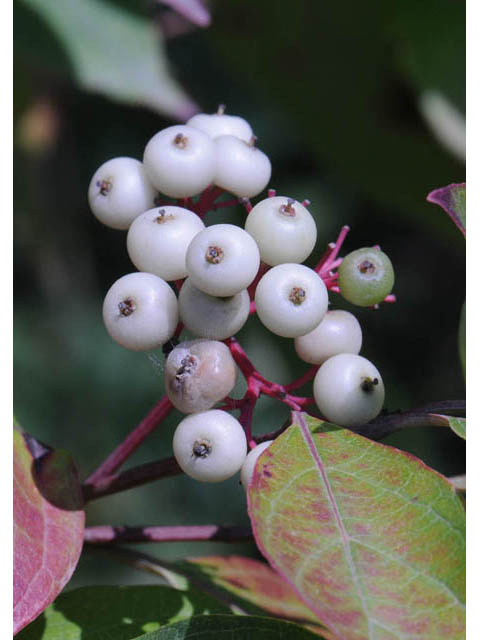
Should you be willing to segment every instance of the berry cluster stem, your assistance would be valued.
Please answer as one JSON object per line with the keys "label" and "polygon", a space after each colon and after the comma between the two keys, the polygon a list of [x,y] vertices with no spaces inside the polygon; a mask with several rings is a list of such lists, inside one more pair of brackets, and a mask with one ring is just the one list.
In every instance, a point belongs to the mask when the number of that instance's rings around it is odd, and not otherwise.
{"label": "berry cluster stem", "polygon": [[224,341],[229,348],[232,356],[247,382],[247,390],[243,398],[238,400],[228,399],[226,406],[231,410],[241,408],[239,420],[245,431],[249,448],[256,446],[257,441],[252,435],[252,424],[254,408],[261,394],[273,397],[282,402],[294,410],[301,410],[314,402],[314,398],[294,396],[288,392],[300,387],[314,376],[309,372],[289,385],[285,386],[268,380],[260,374],[248,357],[244,350],[235,338],[230,338]]}

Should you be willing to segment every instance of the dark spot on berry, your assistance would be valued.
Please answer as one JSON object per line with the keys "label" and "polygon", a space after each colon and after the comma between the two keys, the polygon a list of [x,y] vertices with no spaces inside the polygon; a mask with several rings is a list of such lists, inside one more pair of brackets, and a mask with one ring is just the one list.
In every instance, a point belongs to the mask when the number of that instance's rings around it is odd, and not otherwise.
{"label": "dark spot on berry", "polygon": [[224,256],[224,252],[222,248],[217,246],[209,246],[206,252],[205,257],[206,261],[212,264],[218,264],[223,260]]}
{"label": "dark spot on berry", "polygon": [[363,391],[367,393],[372,393],[374,389],[374,387],[378,385],[380,383],[379,382],[378,378],[375,378],[365,377],[360,386]]}
{"label": "dark spot on berry", "polygon": [[288,198],[287,203],[286,205],[281,205],[279,211],[284,215],[288,217],[295,217],[296,215],[296,211],[293,205],[296,201],[294,199]]}
{"label": "dark spot on berry", "polygon": [[302,304],[304,301],[306,297],[306,292],[303,288],[299,287],[293,287],[290,292],[289,299],[293,304],[298,305]]}
{"label": "dark spot on berry", "polygon": [[178,133],[175,137],[173,141],[174,145],[178,147],[179,148],[184,149],[187,147],[188,139],[184,134],[180,133]]}
{"label": "dark spot on berry", "polygon": [[196,457],[206,458],[211,452],[212,448],[208,443],[196,441],[193,446],[193,455]]}
{"label": "dark spot on berry", "polygon": [[358,270],[363,274],[374,274],[376,270],[376,267],[373,262],[372,262],[368,260],[363,260],[358,267]]}
{"label": "dark spot on berry", "polygon": [[97,181],[96,185],[99,189],[99,193],[103,196],[106,196],[111,190],[113,186],[111,182],[108,180],[100,180],[102,181]]}
{"label": "dark spot on berry", "polygon": [[178,369],[175,375],[175,379],[179,380],[186,375],[189,375],[195,368],[197,364],[197,359],[191,355],[186,355],[181,361],[181,365]]}
{"label": "dark spot on berry", "polygon": [[152,220],[158,224],[162,224],[170,220],[174,219],[175,216],[171,214],[167,214],[163,208],[159,209],[157,217]]}
{"label": "dark spot on berry", "polygon": [[132,314],[135,310],[136,306],[134,302],[131,298],[127,298],[119,303],[118,306],[121,315],[122,315],[126,317]]}

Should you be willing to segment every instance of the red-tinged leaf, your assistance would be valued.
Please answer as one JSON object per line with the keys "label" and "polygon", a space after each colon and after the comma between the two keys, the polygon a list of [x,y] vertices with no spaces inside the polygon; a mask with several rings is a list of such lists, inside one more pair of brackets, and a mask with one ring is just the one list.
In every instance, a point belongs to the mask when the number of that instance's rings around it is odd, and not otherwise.
{"label": "red-tinged leaf", "polygon": [[241,615],[268,615],[276,616],[300,623],[324,640],[336,640],[324,626],[313,612],[306,606],[287,582],[266,564],[249,558],[239,556],[190,558],[172,563],[161,558],[152,557],[142,553],[140,558],[136,557],[133,565],[139,569],[162,576],[172,587],[185,593],[189,589],[196,589],[214,598],[220,603],[229,607],[232,612]]}
{"label": "red-tinged leaf", "polygon": [[15,429],[13,438],[14,444],[14,633],[16,633],[41,613],[54,599],[69,580],[78,561],[83,543],[84,519],[81,490],[70,455],[60,450],[54,451],[44,446],[30,436]]}
{"label": "red-tinged leaf", "polygon": [[462,504],[450,482],[411,455],[366,439],[348,430],[321,421],[301,413],[294,413],[294,422],[259,458],[248,490],[249,512],[257,544],[270,563],[292,584],[304,601],[341,640],[390,639],[436,639],[463,640],[465,631],[465,516]]}
{"label": "red-tinged leaf", "polygon": [[435,190],[429,193],[427,197],[427,201],[438,205],[443,208],[464,236],[466,235],[466,183],[460,183],[458,184],[452,184]]}
{"label": "red-tinged leaf", "polygon": [[[295,591],[278,573],[274,571],[265,563],[247,557],[237,556],[209,556],[188,559],[176,565],[189,574],[199,586],[206,583],[213,585],[218,593],[225,593],[224,597],[251,614],[269,614],[294,621],[317,625],[316,631],[326,638],[326,631],[318,628],[321,623],[315,614],[304,604]],[[309,629],[314,630],[313,626]]]}

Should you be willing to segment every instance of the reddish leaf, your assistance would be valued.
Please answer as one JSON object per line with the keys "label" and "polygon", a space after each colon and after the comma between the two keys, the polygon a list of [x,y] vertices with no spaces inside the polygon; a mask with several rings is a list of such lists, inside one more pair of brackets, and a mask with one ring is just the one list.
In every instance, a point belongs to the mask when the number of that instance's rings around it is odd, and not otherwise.
{"label": "reddish leaf", "polygon": [[37,616],[51,603],[69,580],[78,561],[83,542],[84,516],[80,486],[71,458],[66,452],[50,450],[30,436],[14,429],[14,633],[16,633]]}
{"label": "reddish leaf", "polygon": [[[208,556],[189,559],[178,564],[182,569],[189,570],[190,575],[197,581],[206,581],[227,592],[226,596],[235,604],[245,608],[250,613],[264,614],[265,612],[294,621],[311,622],[315,625],[319,625],[320,621],[314,613],[304,604],[295,591],[278,573],[274,571],[265,563],[247,557],[237,556]],[[249,604],[257,608],[252,610]]]}
{"label": "reddish leaf", "polygon": [[259,457],[249,489],[249,511],[257,544],[269,561],[295,588],[304,601],[339,638],[344,640],[444,638],[459,640],[464,638],[465,594],[465,517],[462,505],[450,483],[411,455],[366,439],[352,432],[295,412],[294,423]]}
{"label": "reddish leaf", "polygon": [[466,183],[452,184],[435,190],[429,193],[427,197],[427,201],[438,205],[443,208],[464,236],[466,235]]}

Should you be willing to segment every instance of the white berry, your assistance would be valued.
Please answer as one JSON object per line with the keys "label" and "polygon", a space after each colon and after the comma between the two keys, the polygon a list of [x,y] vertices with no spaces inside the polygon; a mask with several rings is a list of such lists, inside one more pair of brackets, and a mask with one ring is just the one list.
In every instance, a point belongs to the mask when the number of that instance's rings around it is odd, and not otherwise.
{"label": "white berry", "polygon": [[176,125],[162,130],[152,137],[146,146],[143,160],[146,172],[150,180],[161,193],[173,198],[180,198],[193,196],[201,192],[212,183],[216,170],[216,153],[215,144],[211,138],[200,130],[184,125]]}
{"label": "white berry", "polygon": [[277,335],[292,338],[306,334],[318,325],[323,318],[328,308],[328,292],[322,279],[315,271],[303,265],[286,263],[276,266],[271,269],[262,277],[257,286],[255,297],[256,310],[260,320],[268,329]]}
{"label": "white berry", "polygon": [[229,478],[239,471],[246,457],[247,451],[247,444],[245,434],[241,425],[234,417],[224,411],[212,409],[208,411],[193,414],[183,419],[176,428],[173,440],[173,449],[174,455],[181,469],[189,476],[202,482],[220,482]]}
{"label": "white berry", "polygon": [[263,452],[274,440],[269,440],[255,446],[248,454],[242,466],[241,471],[241,483],[246,492],[251,479],[252,478],[255,466],[258,459]]}
{"label": "white berry", "polygon": [[182,343],[173,349],[166,360],[164,377],[166,393],[174,406],[184,413],[190,413],[204,411],[211,408],[214,404],[227,396],[235,385],[237,369],[228,347],[223,342],[201,339]]}
{"label": "white berry", "polygon": [[188,273],[195,286],[211,296],[232,296],[249,286],[256,276],[260,262],[259,250],[254,240],[248,233],[238,226],[229,224],[216,224],[208,227],[194,237],[187,250],[186,263]]}
{"label": "white berry", "polygon": [[359,322],[353,314],[343,310],[333,310],[327,312],[320,324],[308,334],[295,338],[295,349],[299,357],[306,362],[312,364],[321,364],[333,356],[342,353],[359,354],[362,344],[362,332]]}
{"label": "white berry", "polygon": [[184,208],[173,206],[164,206],[159,208],[151,209],[138,217],[131,225],[127,237],[127,250],[133,264],[141,271],[152,273],[167,281],[171,281],[185,278],[187,274],[185,259],[188,246],[197,233],[203,230],[205,226],[201,219],[194,213]]}
{"label": "white berry", "polygon": [[359,426],[368,422],[377,416],[381,411],[384,400],[384,385],[379,372],[371,362],[362,356],[351,354],[339,354],[328,359],[319,369],[314,380],[313,390],[316,403],[321,413],[327,420],[340,426],[350,427]]}
{"label": "white berry", "polygon": [[215,139],[217,162],[217,169],[214,181],[216,185],[237,196],[250,198],[259,194],[267,185],[271,176],[271,164],[268,156],[256,147],[234,136],[226,135]]}
{"label": "white berry", "polygon": [[127,229],[137,216],[154,206],[154,201],[158,193],[148,179],[143,166],[139,160],[127,157],[119,157],[110,160],[101,165],[94,174],[91,180],[88,191],[88,198],[91,210],[100,222],[112,228],[122,230]]}
{"label": "white berry", "polygon": [[194,285],[189,277],[184,282],[179,294],[178,300],[180,317],[187,330],[197,336],[217,340],[223,340],[236,334],[244,325],[249,317],[250,305],[250,298],[246,289],[233,296],[227,297],[215,297],[204,293]]}
{"label": "white berry", "polygon": [[262,261],[272,266],[284,263],[301,263],[308,257],[314,248],[317,236],[317,229],[313,217],[303,205],[291,198],[277,196],[264,199],[255,205],[248,215],[245,226],[245,230],[254,237],[259,248]]}
{"label": "white berry", "polygon": [[249,143],[253,135],[252,128],[246,120],[238,116],[234,116],[225,114],[221,105],[218,112],[214,114],[197,114],[188,120],[186,124],[202,131],[212,138],[216,138],[222,135],[231,135]]}
{"label": "white berry", "polygon": [[165,281],[153,274],[137,272],[126,275],[117,280],[108,291],[103,304],[103,317],[106,328],[111,337],[125,348],[135,351],[146,351],[154,349],[164,344],[173,336],[178,322],[178,304],[175,294]]}

